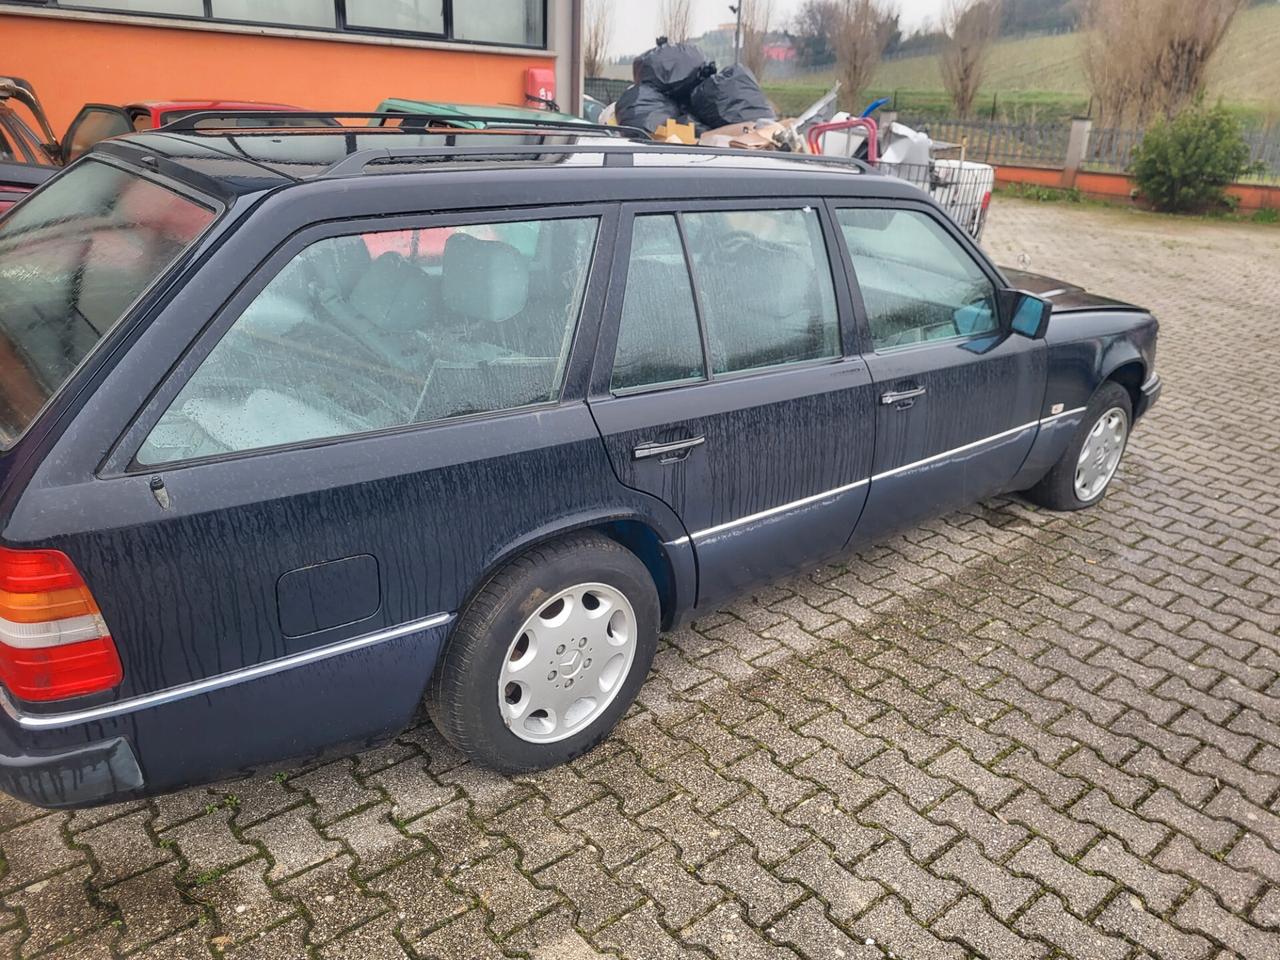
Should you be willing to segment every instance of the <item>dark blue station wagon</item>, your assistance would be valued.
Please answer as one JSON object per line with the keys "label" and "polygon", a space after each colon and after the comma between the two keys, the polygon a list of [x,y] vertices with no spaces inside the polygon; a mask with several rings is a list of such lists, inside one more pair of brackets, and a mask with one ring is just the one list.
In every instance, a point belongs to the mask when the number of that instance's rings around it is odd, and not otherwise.
{"label": "dark blue station wagon", "polygon": [[609,733],[643,684],[660,632],[760,582],[803,569],[959,505],[1015,490],[1052,509],[1087,508],[1105,495],[1135,422],[1157,398],[1156,321],[1145,311],[1034,277],[1002,273],[924,194],[901,182],[837,161],[663,146],[581,131],[167,130],[104,142],[0,219],[0,789],[44,807],[83,806],[175,789],[268,761],[393,736],[424,703],[445,737],[470,756],[503,772],[543,768],[581,755]]}

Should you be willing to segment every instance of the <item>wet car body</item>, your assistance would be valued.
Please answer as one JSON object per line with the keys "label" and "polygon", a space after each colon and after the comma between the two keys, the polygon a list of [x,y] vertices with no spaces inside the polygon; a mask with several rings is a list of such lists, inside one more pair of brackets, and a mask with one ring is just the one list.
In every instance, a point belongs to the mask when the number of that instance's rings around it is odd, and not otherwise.
{"label": "wet car body", "polygon": [[[273,760],[392,736],[413,718],[452,626],[478,587],[525,550],[575,531],[593,530],[634,552],[653,576],[666,629],[744,589],[856,548],[960,503],[1033,485],[1060,456],[1094,394],[1107,381],[1124,385],[1139,417],[1157,397],[1154,318],[1139,308],[1066,292],[1042,313],[918,190],[852,165],[547,136],[526,151],[506,144],[530,134],[522,129],[480,158],[431,135],[397,131],[306,133],[293,151],[281,132],[153,132],[101,143],[80,164],[102,164],[189,199],[207,213],[207,227],[182,230],[185,245],[74,368],[0,457],[0,543],[12,551],[58,550],[83,577],[119,654],[119,681],[107,689],[62,700],[24,699],[0,690],[0,788],[42,806],[81,806],[168,791]],[[324,238],[505,222],[534,216],[590,218],[597,226],[558,393],[546,403],[148,465],[139,456],[160,421],[240,316],[298,254]],[[647,392],[610,388],[635,219],[781,208],[817,224],[829,261],[839,344],[830,356]],[[990,334],[875,351],[837,214],[867,208],[912,211],[955,246],[1008,302],[1033,306],[1032,326],[1016,333],[1011,313]],[[926,386],[928,399],[892,399]]]}

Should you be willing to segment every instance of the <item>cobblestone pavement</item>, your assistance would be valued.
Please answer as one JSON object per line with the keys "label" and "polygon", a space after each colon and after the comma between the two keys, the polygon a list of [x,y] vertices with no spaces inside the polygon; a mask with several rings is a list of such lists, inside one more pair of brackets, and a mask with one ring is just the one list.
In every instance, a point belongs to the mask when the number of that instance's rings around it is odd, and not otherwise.
{"label": "cobblestone pavement", "polygon": [[20,957],[435,958],[874,958],[1280,958],[1280,906],[1280,336],[1274,311],[1280,230],[1164,220],[1128,212],[1007,202],[995,206],[988,244],[1008,263],[1025,250],[1037,268],[1152,307],[1163,319],[1164,402],[1137,432],[1118,485],[1099,510],[1058,517],[1005,498],[950,516],[838,565],[772,587],[665,640],[639,704],[608,743],[569,768],[508,780],[466,764],[423,724],[377,750],[140,803],[66,815],[0,803],[0,943]]}

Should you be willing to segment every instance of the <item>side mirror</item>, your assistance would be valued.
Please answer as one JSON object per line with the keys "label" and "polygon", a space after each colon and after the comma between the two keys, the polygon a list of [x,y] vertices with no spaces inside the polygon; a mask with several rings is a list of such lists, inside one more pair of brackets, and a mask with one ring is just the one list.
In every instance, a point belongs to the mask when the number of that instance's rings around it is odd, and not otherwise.
{"label": "side mirror", "polygon": [[1007,331],[1032,339],[1042,339],[1046,334],[1053,307],[1050,302],[1030,294],[1015,290],[1004,290],[1000,295],[1001,318]]}

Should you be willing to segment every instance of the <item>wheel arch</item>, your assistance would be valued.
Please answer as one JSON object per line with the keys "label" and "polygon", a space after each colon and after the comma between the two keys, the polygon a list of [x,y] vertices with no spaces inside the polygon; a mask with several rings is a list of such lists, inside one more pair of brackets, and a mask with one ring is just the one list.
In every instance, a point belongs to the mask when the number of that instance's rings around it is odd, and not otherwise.
{"label": "wheel arch", "polygon": [[1108,382],[1115,382],[1124,388],[1129,395],[1132,405],[1131,410],[1136,413],[1139,409],[1142,397],[1141,388],[1146,378],[1146,365],[1141,359],[1132,359],[1121,363],[1107,373],[1099,387]]}
{"label": "wheel arch", "polygon": [[593,531],[625,547],[644,564],[654,582],[660,605],[662,630],[669,630],[677,623],[683,611],[692,607],[696,593],[696,573],[691,549],[687,542],[680,544],[664,539],[654,518],[635,512],[613,512],[583,514],[564,518],[534,530],[505,544],[488,558],[482,571],[459,608],[459,614],[505,564],[532,548],[577,532]]}

